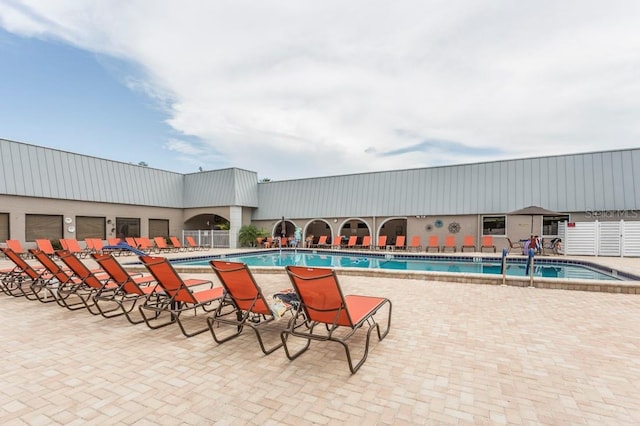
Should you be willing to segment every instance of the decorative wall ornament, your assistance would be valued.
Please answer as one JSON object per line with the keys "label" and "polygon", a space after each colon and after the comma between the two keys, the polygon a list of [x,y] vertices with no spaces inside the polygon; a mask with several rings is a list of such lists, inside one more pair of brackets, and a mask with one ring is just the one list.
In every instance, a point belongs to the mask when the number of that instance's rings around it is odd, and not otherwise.
{"label": "decorative wall ornament", "polygon": [[434,226],[437,228],[441,228],[443,225],[443,221],[439,219],[434,222]]}
{"label": "decorative wall ornament", "polygon": [[460,224],[456,222],[453,222],[449,224],[448,229],[450,233],[454,234],[459,232],[460,230]]}
{"label": "decorative wall ornament", "polygon": [[430,232],[431,230],[432,232],[433,226],[431,224],[427,224],[425,227],[425,230]]}

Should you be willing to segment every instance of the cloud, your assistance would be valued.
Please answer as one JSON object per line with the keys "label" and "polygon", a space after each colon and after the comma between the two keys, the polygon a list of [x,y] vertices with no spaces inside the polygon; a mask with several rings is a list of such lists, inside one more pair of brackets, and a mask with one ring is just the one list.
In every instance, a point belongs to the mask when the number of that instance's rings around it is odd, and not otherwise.
{"label": "cloud", "polygon": [[[384,157],[391,157],[405,154],[426,153],[432,154],[436,153],[453,156],[458,155],[470,155],[487,157],[491,156],[495,157],[505,155],[502,149],[490,147],[474,147],[450,141],[442,140],[426,140],[417,144],[402,147],[377,154]],[[377,152],[374,148],[371,152]]]}
{"label": "cloud", "polygon": [[496,2],[397,1],[305,2],[281,1],[156,1],[70,0],[53,2],[0,0],[0,26],[18,34],[60,40],[87,50],[129,61],[143,72],[123,81],[157,101],[168,115],[167,123],[180,135],[199,140],[199,145],[167,141],[165,149],[193,162],[212,161],[204,167],[234,166],[249,169],[274,179],[394,169],[637,146],[640,129],[637,118],[640,107],[640,84],[637,79],[640,45],[640,2],[624,2],[607,5],[582,1]]}

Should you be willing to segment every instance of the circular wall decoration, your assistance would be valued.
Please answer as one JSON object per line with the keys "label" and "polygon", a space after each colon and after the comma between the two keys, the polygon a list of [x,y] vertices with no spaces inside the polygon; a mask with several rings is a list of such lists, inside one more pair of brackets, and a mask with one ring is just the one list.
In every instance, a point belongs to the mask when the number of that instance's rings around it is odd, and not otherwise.
{"label": "circular wall decoration", "polygon": [[429,224],[425,226],[425,230],[430,232],[430,230],[431,232],[433,228],[431,224]]}
{"label": "circular wall decoration", "polygon": [[441,228],[443,225],[443,224],[442,220],[439,219],[434,222],[434,226],[437,228]]}
{"label": "circular wall decoration", "polygon": [[460,230],[460,224],[456,222],[453,222],[449,224],[448,228],[449,232],[454,234],[459,232]]}
{"label": "circular wall decoration", "polygon": [[72,218],[70,217],[66,217],[64,220],[66,224],[71,224],[72,222]]}
{"label": "circular wall decoration", "polygon": [[68,232],[72,233],[75,232],[75,228],[74,226],[70,226],[67,228]]}

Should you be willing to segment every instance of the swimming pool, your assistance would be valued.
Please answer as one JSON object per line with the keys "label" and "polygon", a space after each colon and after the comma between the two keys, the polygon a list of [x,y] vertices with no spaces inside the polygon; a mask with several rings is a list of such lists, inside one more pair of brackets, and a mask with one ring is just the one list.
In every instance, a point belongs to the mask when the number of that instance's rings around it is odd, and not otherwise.
{"label": "swimming pool", "polygon": [[[224,255],[201,258],[171,261],[176,264],[197,266],[208,265],[209,260],[223,258],[230,261],[241,262],[253,267],[282,267],[290,265],[336,268],[357,268],[391,270],[448,272],[501,275],[501,258],[480,257],[418,256],[390,254],[326,253],[308,251],[298,252],[287,251],[279,252],[270,251],[235,255]],[[623,279],[613,273],[607,273],[589,265],[555,259],[536,259],[534,265],[534,277],[613,281]],[[526,258],[508,258],[507,275],[525,277]]]}

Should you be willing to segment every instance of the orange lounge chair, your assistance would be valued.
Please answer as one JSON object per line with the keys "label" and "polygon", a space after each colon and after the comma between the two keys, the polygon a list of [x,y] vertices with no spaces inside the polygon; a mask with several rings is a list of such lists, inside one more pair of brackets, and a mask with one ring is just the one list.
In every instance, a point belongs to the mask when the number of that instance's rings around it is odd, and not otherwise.
{"label": "orange lounge chair", "polygon": [[35,241],[38,249],[42,251],[49,256],[55,256],[55,252],[52,245],[51,241],[47,239],[36,239]]}
{"label": "orange lounge chair", "polygon": [[385,250],[387,247],[387,237],[386,235],[382,235],[378,237],[378,241],[377,244],[375,248],[381,250]]}
{"label": "orange lounge chair", "polygon": [[91,248],[93,253],[101,253],[104,246],[103,243],[102,239],[98,238],[92,238],[88,239],[92,242],[92,246]]}
{"label": "orange lounge chair", "polygon": [[154,237],[155,247],[156,251],[161,252],[173,252],[174,248],[169,246],[166,241],[167,240],[163,237],[159,236],[160,237]]}
{"label": "orange lounge chair", "polygon": [[442,252],[446,252],[448,248],[455,252],[457,251],[455,244],[455,236],[451,235],[449,235],[445,237],[445,243],[442,248]]}
{"label": "orange lounge chair", "polygon": [[93,238],[85,238],[85,242],[86,248],[87,253],[91,254],[96,252],[95,245],[95,239]]}
{"label": "orange lounge chair", "polygon": [[18,240],[7,239],[6,242],[7,248],[11,249],[14,253],[21,257],[29,257],[30,253],[22,248],[20,241]]}
{"label": "orange lounge chair", "polygon": [[62,307],[72,310],[84,309],[85,305],[82,301],[76,301],[73,303],[67,300],[72,294],[70,291],[60,292],[61,288],[67,285],[71,286],[80,284],[80,280],[74,276],[72,272],[63,268],[51,259],[52,258],[43,251],[38,249],[29,249],[32,255],[49,273],[50,277],[43,289],[45,294],[44,298],[38,298],[42,303],[48,301],[47,294],[53,295],[56,302]]}
{"label": "orange lounge chair", "polygon": [[357,236],[350,236],[347,243],[346,247],[349,248],[355,248],[357,244]]}
{"label": "orange lounge chair", "polygon": [[342,245],[343,236],[339,235],[336,235],[332,240],[331,248],[339,249],[343,246]]}
{"label": "orange lounge chair", "polygon": [[[426,248],[426,252],[430,252],[433,248],[437,251],[435,252],[440,252],[440,250],[439,237],[435,235],[431,235],[429,238],[428,246]],[[455,246],[454,248],[453,246],[454,250],[455,252]]]}
{"label": "orange lounge chair", "polygon": [[493,236],[488,235],[490,236],[482,236],[481,252],[486,248],[493,249],[494,254],[496,251],[496,247],[493,240]]}
{"label": "orange lounge chair", "polygon": [[[71,296],[77,296],[91,314],[96,315],[100,314],[101,310],[94,310],[95,306],[94,296],[99,295],[104,292],[112,292],[118,288],[117,284],[112,282],[107,274],[103,273],[98,274],[91,270],[73,253],[64,250],[60,250],[55,253],[63,263],[72,271],[74,275],[73,279],[61,284],[57,291],[60,299],[68,309],[70,305],[75,308],[76,304],[69,305],[68,300]],[[112,311],[118,309],[114,308]]]}
{"label": "orange lounge chair", "polygon": [[[250,327],[255,333],[262,352],[267,355],[283,346],[282,340],[278,339],[278,343],[266,348],[261,332],[266,325],[281,317],[280,313],[274,314],[260,287],[259,287],[250,271],[245,264],[241,263],[212,260],[210,264],[223,286],[225,304],[219,304],[213,316],[208,318],[208,324],[214,340],[219,344],[226,342],[239,336],[242,332],[245,326]],[[232,326],[234,332],[222,332],[221,324]],[[282,305],[286,311],[291,311],[291,306]]]}
{"label": "orange lounge chair", "polygon": [[[144,256],[139,256],[142,262],[153,275],[167,297],[160,299],[147,299],[144,304],[139,307],[139,311],[148,327],[154,329],[162,327],[177,322],[182,332],[187,338],[209,330],[209,326],[192,331],[187,331],[181,317],[184,312],[192,310],[196,312],[199,307],[205,312],[213,312],[218,306],[213,307],[215,302],[221,302],[223,294],[223,287],[212,287],[212,282],[207,280],[199,280],[193,279],[183,280],[175,270],[167,258]],[[158,319],[163,313],[167,313],[171,318],[167,321],[157,325],[150,322]],[[208,289],[197,291],[191,289],[196,285],[206,285]],[[154,312],[150,317],[145,311]]]}
{"label": "orange lounge chair", "polygon": [[509,254],[512,249],[518,249],[518,251],[522,252],[524,248],[524,245],[520,242],[519,241],[514,243],[509,239],[511,238],[507,238],[507,241],[509,245],[508,250],[508,252]]}
{"label": "orange lounge chair", "polygon": [[362,243],[360,246],[361,248],[370,249],[371,249],[371,236],[369,235],[367,235],[363,237]]}
{"label": "orange lounge chair", "polygon": [[[79,242],[75,239],[61,239],[60,241],[63,249],[68,251],[81,257],[85,257],[87,255],[88,251],[80,246]],[[63,243],[64,240],[64,245]],[[66,249],[65,247],[66,244]]]}
{"label": "orange lounge chair", "polygon": [[320,235],[318,241],[316,244],[312,244],[311,247],[315,247],[326,246],[327,244],[327,240],[328,236],[326,235]]}
{"label": "orange lounge chair", "polygon": [[408,250],[417,252],[422,251],[421,239],[420,236],[413,236],[411,240],[411,242],[407,249]]}
{"label": "orange lounge chair", "polygon": [[[3,270],[2,273],[2,280],[0,280],[0,288],[5,294],[17,297],[24,296],[30,300],[35,300],[41,297],[38,293],[45,290],[43,284],[50,276],[46,270],[41,268],[37,269],[30,265],[20,256],[11,249],[12,248],[0,248],[0,250],[10,261],[14,263],[15,267]],[[54,300],[53,296],[49,301],[49,302]]]}
{"label": "orange lounge chair", "polygon": [[113,238],[107,238],[107,245],[113,246],[117,245],[122,241],[118,238]]}
{"label": "orange lounge chair", "polygon": [[396,235],[396,240],[394,245],[393,248],[395,250],[405,250],[406,248],[405,241],[406,237],[402,235],[398,235],[397,237]]}
{"label": "orange lounge chair", "polygon": [[[134,276],[128,273],[116,259],[110,254],[103,254],[95,253],[91,255],[104,271],[108,274],[112,281],[117,287],[114,291],[101,293],[94,297],[96,307],[104,318],[109,318],[122,315],[124,314],[128,321],[133,324],[138,324],[144,322],[144,318],[134,319],[131,314],[134,310],[139,302],[144,302],[150,297],[162,298],[166,296],[162,293],[156,291],[155,277],[148,275],[141,275]],[[118,308],[105,310],[101,305],[110,304],[115,304]],[[111,314],[118,310],[122,311],[116,314]]]}
{"label": "orange lounge chair", "polygon": [[[160,251],[151,241],[148,237],[138,237],[134,239],[134,240],[136,244],[138,249],[147,253],[159,252]],[[165,245],[166,247],[166,242]]]}
{"label": "orange lounge chair", "polygon": [[469,235],[465,235],[463,238],[463,243],[461,247],[461,252],[464,252],[466,248],[470,248],[475,252],[476,250],[475,239],[473,236]]}
{"label": "orange lounge chair", "polygon": [[200,246],[196,243],[194,238],[191,236],[187,236],[185,237],[188,247],[192,250],[203,250],[204,248]]}
{"label": "orange lounge chair", "polygon": [[[286,355],[290,360],[297,358],[309,348],[311,340],[322,341],[331,341],[339,343],[344,347],[351,373],[355,374],[367,358],[371,333],[375,328],[379,340],[384,339],[390,330],[392,305],[389,299],[378,297],[351,295],[344,296],[334,270],[321,268],[311,268],[287,265],[286,269],[296,292],[300,300],[293,319],[289,322],[288,328],[281,333],[282,340]],[[355,365],[352,361],[350,348],[347,342],[360,328],[367,329],[363,356]],[[383,309],[387,305],[387,328],[382,332],[374,317],[379,310]],[[305,346],[293,353],[290,351],[288,339],[292,336],[307,340]]]}
{"label": "orange lounge chair", "polygon": [[176,236],[171,236],[169,237],[174,249],[179,252],[185,251],[186,247],[183,246],[180,241]]}

